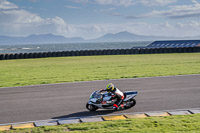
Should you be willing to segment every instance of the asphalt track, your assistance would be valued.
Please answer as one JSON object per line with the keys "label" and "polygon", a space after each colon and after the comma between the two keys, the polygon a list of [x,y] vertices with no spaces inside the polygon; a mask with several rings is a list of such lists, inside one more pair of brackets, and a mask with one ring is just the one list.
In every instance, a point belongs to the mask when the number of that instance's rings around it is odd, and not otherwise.
{"label": "asphalt track", "polygon": [[[0,124],[7,123],[21,122],[28,121],[41,120],[55,118],[69,117],[92,116],[98,115],[117,114],[122,113],[143,112],[147,111],[168,110],[177,109],[196,108],[200,108],[200,75],[188,75],[184,76],[159,77],[149,78],[127,79],[85,82],[42,85],[30,86],[22,87],[0,88]],[[115,85],[123,91],[138,91],[138,95],[136,98],[137,102],[136,106],[130,109],[121,111],[113,111],[101,110],[94,112],[88,112],[85,107],[86,104],[91,93],[95,90],[105,88],[106,84],[111,82],[115,84]]]}

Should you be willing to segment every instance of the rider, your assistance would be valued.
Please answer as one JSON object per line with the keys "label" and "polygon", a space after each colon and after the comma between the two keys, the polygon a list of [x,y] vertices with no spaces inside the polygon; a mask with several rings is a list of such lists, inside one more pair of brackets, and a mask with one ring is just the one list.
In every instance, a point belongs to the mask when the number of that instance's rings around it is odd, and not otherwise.
{"label": "rider", "polygon": [[[114,94],[113,99],[117,99],[118,100],[114,103],[113,108],[117,110],[118,109],[120,108],[120,105],[122,102],[124,98],[124,93],[117,88],[114,87],[114,84],[110,83],[106,86],[106,89],[99,90],[101,91],[99,92],[105,91],[110,92]],[[121,106],[122,107],[123,107],[123,103]]]}

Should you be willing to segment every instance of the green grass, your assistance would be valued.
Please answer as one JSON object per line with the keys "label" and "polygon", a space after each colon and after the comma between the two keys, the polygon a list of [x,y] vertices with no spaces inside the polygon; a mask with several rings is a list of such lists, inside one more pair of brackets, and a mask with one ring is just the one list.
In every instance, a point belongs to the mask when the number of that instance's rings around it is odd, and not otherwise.
{"label": "green grass", "polygon": [[10,60],[4,60],[0,61],[0,87],[24,86],[29,85],[43,84],[58,83],[69,82],[84,81],[99,80],[114,79],[127,78],[150,77],[158,76],[177,75],[196,74],[200,74],[200,53],[184,53],[182,54],[162,54],[140,55],[125,55],[103,56],[97,56],[75,57],[66,57],[48,58],[32,59]]}
{"label": "green grass", "polygon": [[112,121],[97,122],[91,123],[85,123],[73,124],[54,126],[36,127],[38,128],[15,130],[5,131],[5,133],[61,133],[71,131],[69,132],[76,133],[127,133],[131,132],[154,133],[166,132],[167,133],[189,133],[187,132],[194,133],[200,133],[200,114],[195,114],[193,115],[172,116],[162,117],[153,117],[143,118],[131,119]]}

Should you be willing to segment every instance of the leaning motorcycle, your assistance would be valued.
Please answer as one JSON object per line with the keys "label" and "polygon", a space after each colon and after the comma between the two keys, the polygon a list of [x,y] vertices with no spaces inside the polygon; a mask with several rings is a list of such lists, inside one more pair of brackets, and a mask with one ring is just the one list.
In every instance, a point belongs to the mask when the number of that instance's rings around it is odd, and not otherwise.
{"label": "leaning motorcycle", "polygon": [[[116,99],[113,100],[112,97],[114,94],[112,93],[107,93],[109,92],[102,93],[99,91],[94,91],[91,95],[89,100],[87,104],[86,103],[86,108],[90,111],[96,111],[98,109],[113,109],[113,106],[116,101]],[[134,97],[137,96],[137,91],[125,91],[124,94],[124,98],[121,104],[125,105],[122,107],[125,109],[126,109],[130,108],[136,105],[136,99],[135,101]]]}

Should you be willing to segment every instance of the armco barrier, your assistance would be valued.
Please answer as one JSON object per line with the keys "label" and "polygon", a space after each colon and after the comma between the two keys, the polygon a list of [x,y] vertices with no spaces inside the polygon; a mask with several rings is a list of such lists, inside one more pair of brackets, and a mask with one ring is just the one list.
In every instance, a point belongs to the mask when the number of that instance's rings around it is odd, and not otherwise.
{"label": "armco barrier", "polygon": [[182,48],[144,48],[126,49],[115,49],[97,50],[93,50],[69,51],[52,52],[48,52],[30,53],[24,53],[6,54],[0,54],[0,60],[18,59],[38,58],[55,57],[72,56],[85,56],[102,55],[117,55],[134,54],[151,54],[168,53],[185,53],[200,52],[200,47],[184,47]]}

